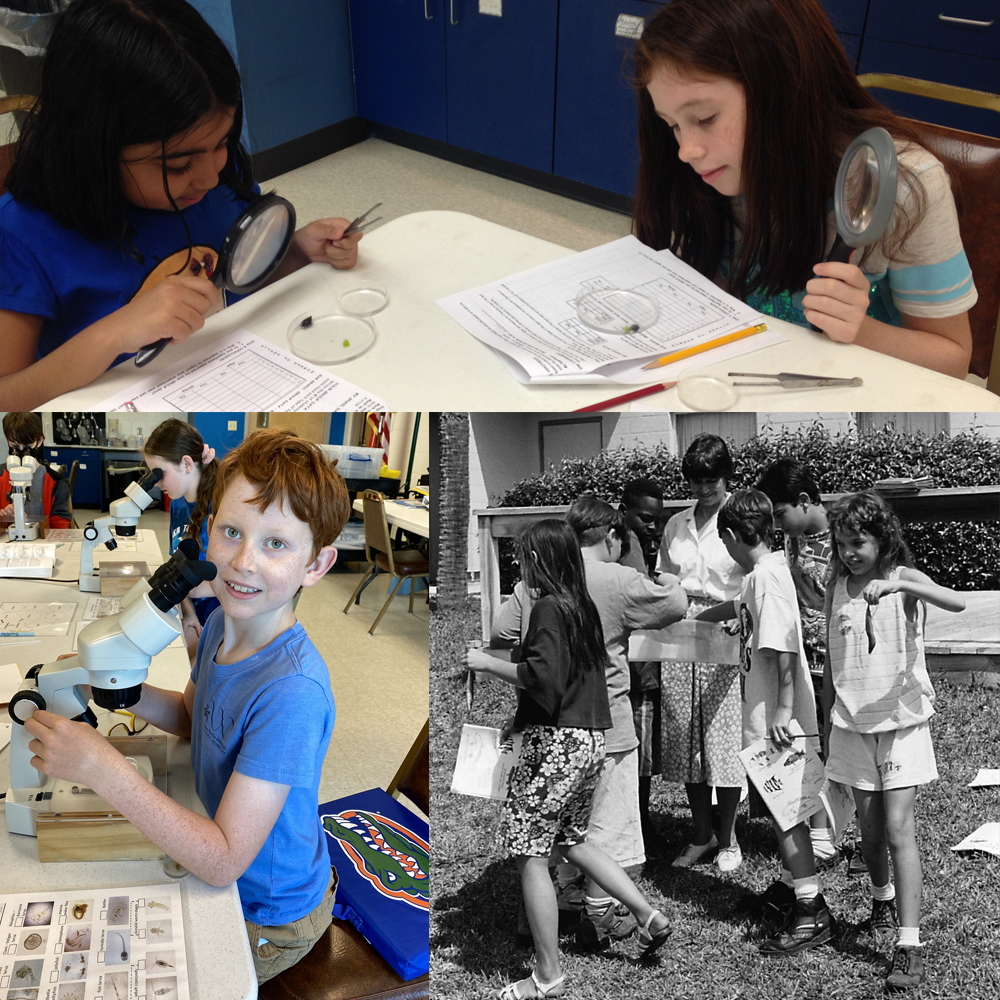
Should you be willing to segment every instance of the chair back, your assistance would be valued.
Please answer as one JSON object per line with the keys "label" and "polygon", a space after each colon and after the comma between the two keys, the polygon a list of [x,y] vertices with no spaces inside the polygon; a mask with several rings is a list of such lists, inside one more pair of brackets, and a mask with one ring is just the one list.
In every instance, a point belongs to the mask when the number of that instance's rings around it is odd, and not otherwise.
{"label": "chair back", "polygon": [[74,460],[71,464],[68,476],[68,483],[70,496],[70,500],[72,500],[75,482],[79,468],[80,463],[79,460]]}
{"label": "chair back", "polygon": [[384,497],[380,492],[373,490],[364,490],[362,496],[366,546],[368,550],[367,554],[369,562],[374,562],[373,549],[383,553],[388,560],[391,576],[395,574],[389,529],[384,507]]}
{"label": "chair back", "polygon": [[[912,121],[913,125],[929,149],[951,169],[958,182],[959,221],[962,240],[979,296],[969,315],[973,344],[970,372],[984,378],[991,377],[991,359],[1000,372],[1000,348],[995,347],[1000,329],[1000,194],[1000,139],[967,132],[929,123]],[[990,389],[1000,392],[1000,387],[990,378]]]}
{"label": "chair back", "polygon": [[[36,97],[27,95],[11,95],[0,98],[0,114],[5,114],[17,111],[31,110],[35,106]],[[6,193],[6,187],[5,183],[7,174],[13,162],[16,151],[17,143],[12,142],[0,146],[0,195]]]}
{"label": "chair back", "polygon": [[427,815],[429,815],[429,720],[428,718],[392,781],[386,789],[387,793],[397,798],[397,792],[402,792]]}

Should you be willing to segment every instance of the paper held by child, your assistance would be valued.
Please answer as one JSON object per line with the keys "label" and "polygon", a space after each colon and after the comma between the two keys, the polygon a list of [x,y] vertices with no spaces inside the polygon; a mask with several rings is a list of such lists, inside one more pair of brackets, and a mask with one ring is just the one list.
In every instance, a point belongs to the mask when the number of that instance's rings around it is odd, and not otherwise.
{"label": "paper held by child", "polygon": [[992,822],[984,824],[958,844],[952,847],[952,851],[981,851],[1000,857],[1000,822]]}
{"label": "paper held by child", "polygon": [[[654,251],[629,236],[439,300],[438,304],[475,337],[492,347],[518,381],[531,384],[610,383],[643,384],[675,377],[677,372],[745,354],[788,339],[771,329],[648,372],[641,367],[652,359],[705,343],[721,335],[752,326],[768,318],[727,293],[667,250]],[[638,288],[658,301],[659,316],[649,327],[624,336],[599,333],[579,320],[575,300],[581,289]]]}
{"label": "paper held by child", "polygon": [[809,738],[795,739],[791,747],[781,747],[766,737],[752,744],[738,754],[747,774],[782,831],[786,831],[825,807],[820,795],[825,781],[824,765]]}
{"label": "paper held by child", "polygon": [[452,793],[502,800],[507,796],[511,770],[518,761],[522,737],[521,733],[515,733],[506,741],[501,743],[501,730],[493,728],[464,724],[462,730],[456,766],[451,787]]}
{"label": "paper held by child", "polygon": [[721,624],[685,618],[661,630],[647,630],[632,632],[629,645],[629,659],[635,661],[698,662],[736,664],[740,662],[740,648],[738,636],[729,634]]}

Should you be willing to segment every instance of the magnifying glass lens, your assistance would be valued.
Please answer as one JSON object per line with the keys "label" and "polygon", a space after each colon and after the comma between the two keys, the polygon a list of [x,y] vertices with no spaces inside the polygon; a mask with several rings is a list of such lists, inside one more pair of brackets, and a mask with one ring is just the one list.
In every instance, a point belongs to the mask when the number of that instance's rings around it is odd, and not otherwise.
{"label": "magnifying glass lens", "polygon": [[879,167],[875,150],[864,144],[853,155],[848,167],[844,185],[844,204],[846,221],[852,234],[859,235],[865,232],[871,222],[879,194]]}
{"label": "magnifying glass lens", "polygon": [[270,206],[253,220],[242,235],[234,249],[230,264],[230,278],[235,286],[245,286],[257,281],[272,264],[279,253],[286,238],[291,221],[289,212],[283,204],[278,203]]}

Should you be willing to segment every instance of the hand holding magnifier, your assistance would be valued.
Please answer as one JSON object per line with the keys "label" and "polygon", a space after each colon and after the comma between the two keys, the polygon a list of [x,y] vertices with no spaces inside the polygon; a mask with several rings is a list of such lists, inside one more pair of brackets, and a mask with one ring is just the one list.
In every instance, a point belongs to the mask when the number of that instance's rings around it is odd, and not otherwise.
{"label": "hand holding magnifier", "polygon": [[[248,206],[235,222],[224,239],[211,281],[219,289],[225,288],[236,294],[245,295],[257,290],[271,277],[283,260],[290,246],[295,230],[296,213],[292,203],[272,193],[262,197]],[[164,338],[142,348],[135,356],[135,366],[143,366],[157,356],[169,342],[171,338]]]}

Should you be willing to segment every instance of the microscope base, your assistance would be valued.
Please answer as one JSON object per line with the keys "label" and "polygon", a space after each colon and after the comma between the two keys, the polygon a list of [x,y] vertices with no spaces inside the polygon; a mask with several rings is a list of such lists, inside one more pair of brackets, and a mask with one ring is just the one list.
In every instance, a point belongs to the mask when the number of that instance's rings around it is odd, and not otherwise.
{"label": "microscope base", "polygon": [[19,528],[14,524],[9,525],[8,530],[8,537],[10,541],[30,541],[38,539],[40,534],[39,525],[36,523],[27,523],[24,528]]}
{"label": "microscope base", "polygon": [[34,798],[43,789],[18,789],[8,788],[5,801],[5,813],[8,832],[32,836],[36,836],[36,820],[38,807],[45,803],[35,803]]}
{"label": "microscope base", "polygon": [[79,579],[79,588],[82,593],[101,593],[101,584],[99,575],[81,576]]}

